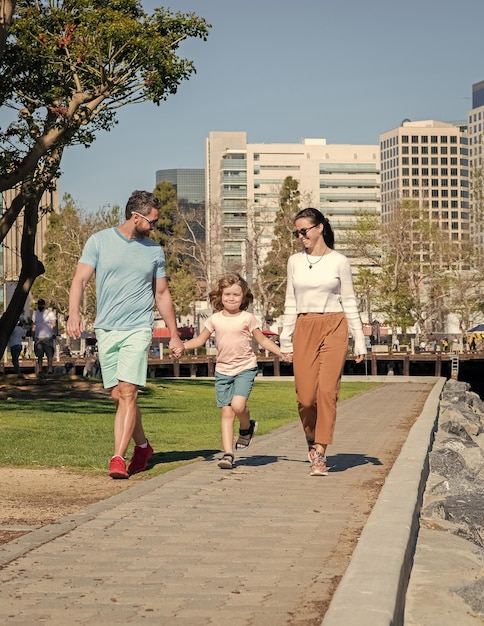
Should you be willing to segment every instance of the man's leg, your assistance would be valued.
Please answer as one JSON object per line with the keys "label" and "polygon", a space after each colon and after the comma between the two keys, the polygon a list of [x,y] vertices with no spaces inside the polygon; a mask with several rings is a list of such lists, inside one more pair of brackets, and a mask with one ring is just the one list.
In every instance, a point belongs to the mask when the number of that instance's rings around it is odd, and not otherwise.
{"label": "man's leg", "polygon": [[53,340],[46,340],[45,345],[45,352],[47,359],[47,373],[52,374],[53,372],[53,363],[54,351],[55,353],[54,347]]}
{"label": "man's leg", "polygon": [[53,372],[53,353],[52,355],[50,351],[47,354],[47,373],[52,374]]}
{"label": "man's leg", "polygon": [[130,441],[133,436],[136,445],[143,445],[146,441],[141,421],[141,413],[136,403],[138,392],[138,386],[124,381],[119,381],[118,385],[114,387],[111,394],[113,399],[116,404],[116,411],[114,425],[114,455],[124,457]]}
{"label": "man's leg", "polygon": [[[129,476],[146,470],[148,462],[153,454],[153,450],[146,438],[142,424],[141,417],[141,412],[135,401],[134,410],[135,419],[133,427],[132,418],[132,402],[124,402],[121,398],[119,383],[112,391],[112,396],[116,403],[116,411],[114,428],[115,448],[115,452],[110,464],[110,475],[114,478],[126,478]],[[126,471],[124,459],[119,459],[124,456],[131,437],[135,440],[135,445],[132,457]],[[134,386],[130,383],[121,383],[121,389],[123,392],[123,386],[129,385]],[[129,391],[126,397],[129,397]]]}
{"label": "man's leg", "polygon": [[[120,332],[97,329],[99,356],[104,387],[111,389],[111,395],[116,405],[116,411],[114,423],[114,455],[110,463],[110,475],[114,478],[126,478],[130,475],[146,469],[147,462],[153,453],[153,448],[147,443],[141,420],[141,413],[137,404],[138,388],[145,385],[146,379],[148,349],[151,341],[152,334],[150,328],[141,330]],[[133,456],[127,469],[124,459],[131,437],[135,442]]]}
{"label": "man's leg", "polygon": [[36,367],[36,374],[38,377],[41,373],[42,375],[43,365],[43,358],[44,352],[42,342],[38,339],[34,344],[34,352],[37,358]]}

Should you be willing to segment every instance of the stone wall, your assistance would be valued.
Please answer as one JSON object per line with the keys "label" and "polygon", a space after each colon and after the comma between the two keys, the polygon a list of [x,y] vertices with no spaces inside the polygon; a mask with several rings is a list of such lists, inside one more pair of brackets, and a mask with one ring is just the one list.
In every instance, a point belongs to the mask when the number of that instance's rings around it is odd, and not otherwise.
{"label": "stone wall", "polygon": [[[467,541],[469,554],[483,564],[474,574],[472,580],[463,578],[461,586],[455,585],[449,590],[462,598],[474,614],[484,618],[484,403],[477,394],[470,391],[470,384],[449,379],[443,388],[440,405],[438,428],[434,444],[429,456],[430,470],[421,513],[421,527],[440,533],[450,533]],[[448,559],[452,565],[453,554],[449,552]]]}

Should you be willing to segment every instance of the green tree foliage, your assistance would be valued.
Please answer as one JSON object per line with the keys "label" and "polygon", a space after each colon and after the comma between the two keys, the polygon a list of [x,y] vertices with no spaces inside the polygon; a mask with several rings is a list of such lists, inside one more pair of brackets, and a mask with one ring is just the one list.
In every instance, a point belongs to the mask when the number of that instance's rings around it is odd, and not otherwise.
{"label": "green tree foliage", "polygon": [[[15,189],[18,193],[0,219],[0,243],[24,209],[24,227],[21,246],[22,268],[17,289],[7,310],[0,320],[0,353],[4,348],[34,281],[44,270],[34,253],[39,203],[43,193],[60,174],[60,166],[64,148],[76,144],[89,146],[101,130],[109,130],[116,122],[116,110],[124,105],[150,101],[158,105],[169,96],[176,93],[178,86],[195,72],[193,63],[179,55],[180,44],[187,38],[206,38],[210,27],[204,20],[191,13],[173,13],[164,8],[157,8],[149,17],[138,0],[118,0],[112,3],[101,0],[18,0],[3,55],[0,59],[0,105],[9,108],[15,116],[6,128],[0,129],[0,191]],[[0,33],[8,31],[8,24]]]}
{"label": "green tree foliage", "polygon": [[197,299],[199,291],[196,275],[193,270],[191,260],[186,253],[186,246],[184,242],[187,229],[185,220],[179,209],[175,187],[170,182],[162,181],[155,186],[154,193],[161,201],[160,217],[158,223],[158,230],[153,233],[153,238],[161,244],[164,250],[166,261],[166,268],[170,290],[177,315],[188,315],[193,309],[193,303]]}
{"label": "green tree foliage", "polygon": [[[104,208],[93,214],[84,212],[76,206],[71,196],[65,195],[58,213],[52,213],[49,217],[44,250],[44,258],[45,272],[35,283],[31,292],[35,299],[42,297],[46,302],[63,316],[67,315],[70,286],[80,257],[84,246],[89,236],[102,229],[119,225],[124,219],[120,207]],[[91,280],[86,287],[81,307],[81,311],[86,329],[91,327],[94,321],[96,310],[95,281]]]}
{"label": "green tree foliage", "polygon": [[[287,263],[290,255],[300,248],[297,241],[292,234],[294,227],[294,218],[300,209],[301,196],[298,187],[298,182],[289,175],[284,181],[279,194],[279,209],[275,216],[273,236],[271,247],[264,262],[257,273],[254,291],[259,300],[264,323],[269,324],[283,313],[285,296]],[[256,246],[255,256],[257,265],[257,253],[260,248]]]}
{"label": "green tree foliage", "polygon": [[188,269],[181,267],[176,270],[169,278],[169,286],[176,314],[180,316],[184,316],[193,313],[195,300],[198,298],[199,290],[197,282],[194,276]]}
{"label": "green tree foliage", "polygon": [[176,190],[170,182],[163,181],[157,184],[153,192],[156,197],[160,200],[161,204],[158,223],[157,225],[158,229],[152,233],[152,238],[161,244],[165,252],[167,273],[169,275],[184,265],[179,241],[185,230],[184,225],[179,216]]}

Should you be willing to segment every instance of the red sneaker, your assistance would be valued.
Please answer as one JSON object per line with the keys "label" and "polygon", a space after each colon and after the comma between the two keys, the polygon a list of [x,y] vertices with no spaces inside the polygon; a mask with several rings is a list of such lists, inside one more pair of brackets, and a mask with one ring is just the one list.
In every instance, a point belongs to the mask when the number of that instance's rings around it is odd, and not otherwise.
{"label": "red sneaker", "polygon": [[111,458],[109,469],[109,475],[114,479],[128,479],[129,477],[128,473],[126,469],[126,464],[123,457],[118,455]]}
{"label": "red sneaker", "polygon": [[148,444],[146,448],[143,448],[139,446],[134,447],[133,455],[130,461],[128,468],[128,472],[130,475],[138,473],[146,470],[147,464],[149,460],[153,454],[153,449],[147,441]]}

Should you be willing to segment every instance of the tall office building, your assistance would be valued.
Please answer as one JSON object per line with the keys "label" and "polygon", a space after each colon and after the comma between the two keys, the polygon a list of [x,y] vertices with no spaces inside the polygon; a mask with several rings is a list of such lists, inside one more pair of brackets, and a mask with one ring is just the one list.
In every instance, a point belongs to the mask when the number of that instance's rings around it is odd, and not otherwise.
{"label": "tall office building", "polygon": [[[381,161],[381,199],[382,223],[390,224],[404,201],[410,201],[449,241],[458,245],[469,240],[470,230],[468,137],[464,123],[447,123],[433,120],[419,121],[404,120],[400,126],[380,135]],[[432,308],[428,320],[430,331],[438,330],[456,333],[455,317],[446,315],[444,301],[434,297],[432,281],[429,277],[419,285],[422,300]],[[412,253],[419,260],[423,270],[438,260],[429,248],[427,240],[419,243],[419,233],[415,233]],[[461,265],[457,260],[455,269],[467,269],[468,265]],[[445,266],[441,266],[444,271],[450,269],[448,259]],[[412,224],[410,219],[407,227],[411,232]]]}
{"label": "tall office building", "polygon": [[296,180],[301,197],[301,207],[313,206],[321,210],[330,220],[335,232],[337,248],[344,253],[345,230],[351,229],[358,211],[363,210],[379,213],[379,153],[377,145],[349,145],[327,144],[325,139],[305,139],[299,144],[281,144],[247,143],[246,132],[211,132],[206,141],[206,203],[207,247],[210,251],[210,275],[212,280],[231,268],[239,269],[251,279],[257,270],[256,256],[262,262],[271,246],[274,219],[279,207],[279,194],[285,179],[290,176]]}
{"label": "tall office building", "polygon": [[160,182],[170,182],[176,190],[179,209],[185,217],[191,216],[190,223],[194,231],[196,238],[201,242],[205,242],[205,170],[203,169],[168,169],[156,171],[156,185]]}
{"label": "tall office building", "polygon": [[473,240],[479,247],[482,255],[484,252],[484,143],[484,81],[479,82],[472,85],[472,109],[468,115],[469,156],[471,177],[471,236]]}
{"label": "tall office building", "polygon": [[469,170],[468,139],[465,130],[459,125],[431,120],[414,122],[406,120],[398,127],[380,135],[381,163],[381,209],[383,223],[391,221],[393,211],[404,200],[413,200],[422,209],[426,210],[432,222],[438,225],[451,241],[463,241],[469,238],[470,223],[469,204]]}

